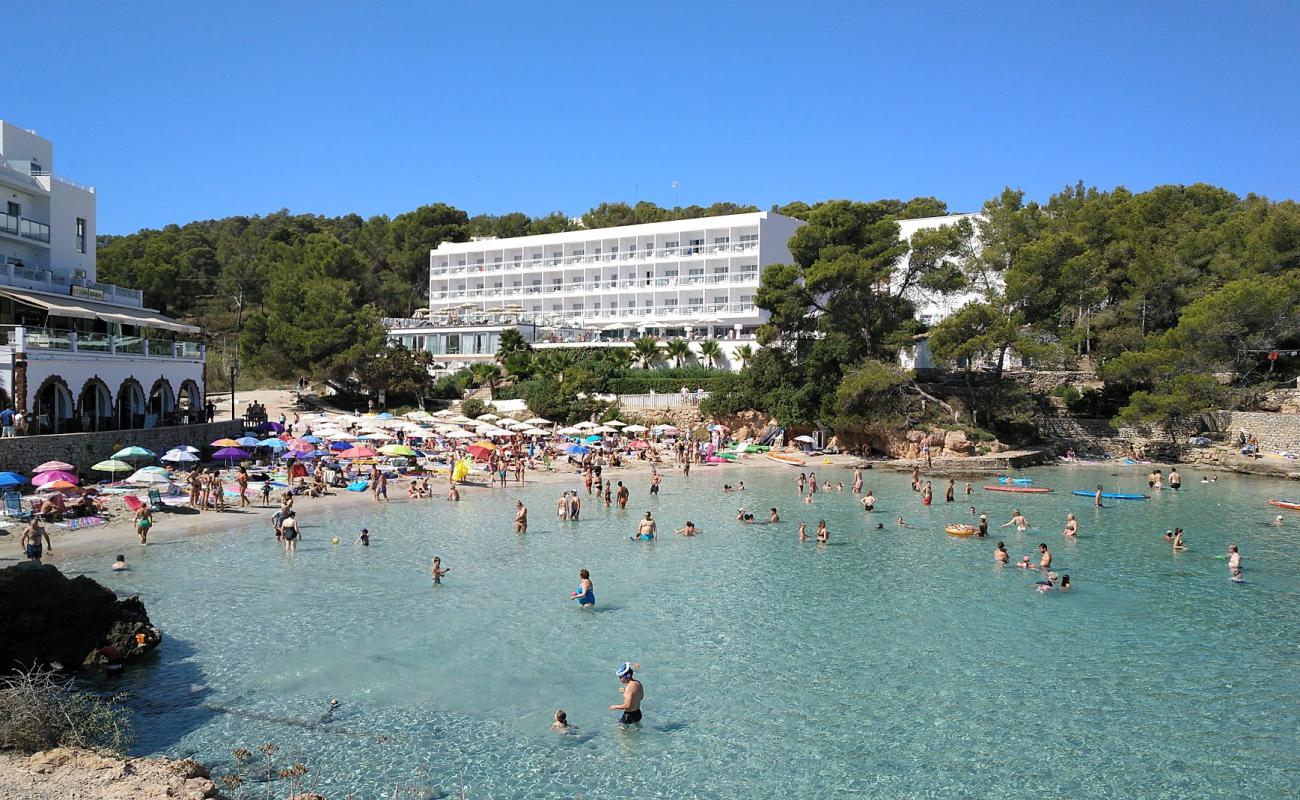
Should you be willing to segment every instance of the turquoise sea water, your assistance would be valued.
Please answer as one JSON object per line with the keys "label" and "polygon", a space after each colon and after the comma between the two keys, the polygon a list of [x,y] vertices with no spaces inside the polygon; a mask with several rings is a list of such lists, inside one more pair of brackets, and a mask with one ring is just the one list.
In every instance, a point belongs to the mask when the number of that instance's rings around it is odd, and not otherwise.
{"label": "turquoise sea water", "polygon": [[[304,540],[296,556],[285,556],[265,523],[174,544],[126,548],[133,572],[114,576],[102,556],[73,565],[123,594],[138,593],[168,636],[155,661],[124,678],[137,718],[139,753],[194,754],[221,774],[235,770],[231,749],[276,742],[282,761],[301,759],[311,770],[307,783],[332,796],[378,797],[398,786],[422,785],[478,798],[883,797],[1295,797],[1300,781],[1300,512],[1275,528],[1266,498],[1300,496],[1299,485],[1227,476],[1208,486],[1189,472],[1183,490],[1097,510],[1069,489],[1145,490],[1144,470],[1077,467],[1027,472],[1053,495],[975,495],[947,505],[936,479],[936,504],[926,511],[902,474],[865,472],[880,510],[865,515],[851,493],[820,493],[812,507],[798,502],[793,473],[738,467],[669,475],[659,499],[647,498],[645,475],[628,476],[633,500],[625,513],[588,501],[581,523],[559,523],[552,510],[563,485],[468,491],[460,505],[434,500],[322,513],[302,502]],[[995,566],[991,550],[1001,538],[1016,559],[1045,541],[1077,588],[1068,594],[1034,592],[1035,573]],[[607,706],[620,700],[613,668],[623,660],[639,661],[646,690],[644,727],[622,731]],[[1021,507],[1035,528],[1026,534],[997,528],[989,540],[947,537],[943,524],[969,521],[972,503],[998,525]],[[581,566],[591,570],[599,603],[594,611],[578,610],[569,598]],[[642,510],[650,508],[667,534],[653,544],[626,540]],[[832,534],[829,546],[796,542],[796,524],[825,518]],[[1222,556],[1231,541],[1244,552],[1247,583],[1230,583]],[[759,513],[778,505],[783,523],[746,526],[733,519],[740,504]],[[563,707],[582,733],[565,737],[547,731],[554,709]],[[511,532],[513,500],[527,503],[533,523],[525,538]],[[1192,550],[1175,555],[1160,535],[1177,524]],[[436,553],[451,570],[442,587],[430,587],[429,560]],[[1081,536],[1067,542],[1060,532],[1069,509],[1079,514]],[[694,540],[668,533],[688,518],[703,530]],[[370,549],[351,544],[363,524],[375,535]],[[746,482],[745,494],[722,494],[722,484]],[[851,482],[850,470],[820,476]]]}

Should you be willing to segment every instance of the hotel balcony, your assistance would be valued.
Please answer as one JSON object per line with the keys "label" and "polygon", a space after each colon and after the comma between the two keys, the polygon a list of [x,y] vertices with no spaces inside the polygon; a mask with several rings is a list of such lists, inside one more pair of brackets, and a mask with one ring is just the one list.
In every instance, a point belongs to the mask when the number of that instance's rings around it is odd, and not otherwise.
{"label": "hotel balcony", "polygon": [[717,255],[731,255],[756,252],[758,248],[758,241],[747,241],[738,243],[690,245],[653,249],[626,250],[614,252],[570,254],[560,257],[541,257],[468,265],[436,265],[431,267],[430,275],[476,274],[569,266],[581,266],[636,261],[700,258]]}
{"label": "hotel balcony", "polygon": [[0,233],[29,240],[48,245],[50,241],[50,230],[49,225],[28,219],[0,212]]}
{"label": "hotel balcony", "polygon": [[92,354],[96,357],[129,356],[173,360],[204,361],[205,346],[197,342],[136,336],[118,336],[41,327],[21,326],[0,326],[0,341],[17,352],[52,351],[70,354]]}

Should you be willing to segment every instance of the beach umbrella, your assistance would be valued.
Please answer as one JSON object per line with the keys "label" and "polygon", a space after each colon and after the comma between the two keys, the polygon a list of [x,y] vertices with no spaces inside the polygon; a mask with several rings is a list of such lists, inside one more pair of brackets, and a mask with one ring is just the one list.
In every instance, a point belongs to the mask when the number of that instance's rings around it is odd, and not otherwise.
{"label": "beach umbrella", "polygon": [[379,450],[380,453],[390,456],[402,456],[411,457],[415,456],[415,451],[406,445],[398,444],[392,444],[384,447]]}
{"label": "beach umbrella", "polygon": [[59,480],[47,482],[40,487],[40,492],[69,492],[79,489],[76,485],[67,481]]}
{"label": "beach umbrella", "polygon": [[329,450],[334,451],[342,451],[350,449],[353,446],[347,442],[339,441],[329,445]]}
{"label": "beach umbrella", "polygon": [[240,446],[240,442],[229,438],[222,438],[210,443],[210,446],[220,448],[225,448],[229,447],[236,448]]}
{"label": "beach umbrella", "polygon": [[432,415],[424,410],[418,410],[409,412],[405,415],[408,419],[417,420],[430,418]]}
{"label": "beach umbrella", "polygon": [[164,474],[169,474],[167,467],[153,465],[142,468],[136,472],[154,472]]}
{"label": "beach umbrella", "polygon": [[118,459],[110,459],[98,463],[92,466],[93,470],[113,473],[114,472],[132,471],[134,467]]}
{"label": "beach umbrella", "polygon": [[589,421],[581,421],[583,422],[576,423],[573,427],[581,429],[593,428],[597,427],[596,424]]}
{"label": "beach umbrella", "polygon": [[622,427],[628,424],[616,419],[615,420],[611,420],[604,423],[603,422],[604,426],[611,427]]}
{"label": "beach umbrella", "polygon": [[277,422],[268,421],[260,424],[253,430],[261,435],[269,432],[279,433],[284,431],[284,426]]}
{"label": "beach umbrella", "polygon": [[254,447],[260,444],[259,440],[253,436],[245,436],[235,440],[236,446],[247,447]]}
{"label": "beach umbrella", "polygon": [[333,431],[327,434],[324,434],[324,437],[332,441],[355,441],[358,437],[350,433],[342,431]]}
{"label": "beach umbrella", "polygon": [[793,438],[793,441],[803,442],[811,444],[815,444],[815,440],[813,437],[806,435],[800,435]]}
{"label": "beach umbrella", "polygon": [[544,436],[548,435],[548,432],[537,428],[532,428],[525,430],[521,431],[522,434],[530,436]]}
{"label": "beach umbrella", "polygon": [[320,444],[323,440],[317,436],[313,435],[308,435],[300,437],[299,441],[307,442],[313,444]]}
{"label": "beach umbrella", "polygon": [[585,437],[585,442],[590,443],[599,442],[602,438],[602,436],[598,434],[593,434]]}
{"label": "beach umbrella", "polygon": [[27,483],[26,477],[16,473],[15,472],[0,472],[0,488],[10,488]]}
{"label": "beach umbrella", "polygon": [[632,425],[628,425],[623,428],[623,433],[635,433],[644,432],[648,430],[645,426],[634,424]]}
{"label": "beach umbrella", "polygon": [[375,432],[366,434],[360,437],[360,439],[370,441],[387,441],[395,438],[391,435],[386,433]]}
{"label": "beach umbrella", "polygon": [[188,445],[181,445],[170,448],[169,452],[184,452],[194,454],[201,452],[198,448]]}
{"label": "beach umbrella", "polygon": [[456,438],[460,439],[467,438],[474,438],[476,434],[462,430],[456,430],[447,433],[446,436],[450,438]]}
{"label": "beach umbrella", "polygon": [[534,417],[523,421],[533,425],[547,425],[552,424],[550,421],[543,418],[538,417]]}
{"label": "beach umbrella", "polygon": [[478,447],[482,447],[487,449],[492,450],[496,449],[496,445],[488,441],[484,440],[479,441],[470,446]]}
{"label": "beach umbrella", "polygon": [[338,454],[340,458],[349,459],[372,458],[376,457],[376,452],[368,447],[360,446],[362,447],[353,447]]}
{"label": "beach umbrella", "polygon": [[590,449],[584,446],[577,444],[573,444],[566,448],[565,453],[580,455],[589,453]]}
{"label": "beach umbrella", "polygon": [[282,440],[278,438],[267,438],[257,442],[257,446],[270,448],[274,450],[278,450],[286,448],[287,444]]}
{"label": "beach umbrella", "polygon": [[629,446],[634,449],[643,449],[649,446],[645,440],[639,439],[633,441],[629,443]]}
{"label": "beach umbrella", "polygon": [[559,429],[558,433],[562,435],[575,435],[581,433],[581,429],[576,427],[567,427]]}
{"label": "beach umbrella", "polygon": [[490,413],[484,413],[486,414],[479,415],[476,419],[480,421],[496,421],[500,419],[500,416]]}
{"label": "beach umbrella", "polygon": [[388,412],[384,412],[379,414],[374,417],[376,419],[385,420],[389,420],[394,419],[394,415]]}
{"label": "beach umbrella", "polygon": [[160,458],[161,461],[168,462],[181,462],[185,463],[196,462],[200,459],[194,454],[182,451],[169,451]]}
{"label": "beach umbrella", "polygon": [[142,447],[136,446],[128,446],[111,455],[112,459],[145,458],[151,458],[157,456],[154,452]]}
{"label": "beach umbrella", "polygon": [[467,452],[477,460],[484,461],[491,457],[492,450],[490,446],[484,446],[482,443],[471,445],[467,448]]}
{"label": "beach umbrella", "polygon": [[166,474],[147,469],[142,469],[135,472],[124,480],[125,482],[136,484],[162,484],[171,483],[170,479]]}
{"label": "beach umbrella", "polygon": [[677,432],[679,430],[675,426],[668,424],[659,424],[652,427],[654,431],[665,432],[669,433],[673,432]]}
{"label": "beach umbrella", "polygon": [[50,470],[52,471],[43,472],[34,477],[31,482],[36,486],[42,486],[55,481],[64,481],[75,485],[80,481],[74,474],[63,470]]}
{"label": "beach umbrella", "polygon": [[75,469],[74,465],[59,461],[48,461],[36,467],[33,471],[35,473],[41,473],[53,471],[65,471],[69,472]]}
{"label": "beach umbrella", "polygon": [[250,458],[250,454],[243,450],[236,447],[225,447],[215,451],[212,455],[213,459],[232,463],[238,460],[244,460]]}
{"label": "beach umbrella", "polygon": [[296,450],[290,450],[283,453],[279,456],[283,460],[306,460],[311,458],[312,450],[306,449],[298,449]]}

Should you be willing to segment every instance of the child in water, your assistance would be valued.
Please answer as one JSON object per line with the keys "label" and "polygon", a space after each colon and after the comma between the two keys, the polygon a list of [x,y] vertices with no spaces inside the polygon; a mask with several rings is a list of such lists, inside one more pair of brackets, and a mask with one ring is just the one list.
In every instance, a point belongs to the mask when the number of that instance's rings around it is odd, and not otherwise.
{"label": "child in water", "polygon": [[358,538],[355,543],[359,543],[367,547],[370,545],[370,535],[367,528],[363,528],[360,533]]}
{"label": "child in water", "polygon": [[440,557],[433,557],[431,571],[432,581],[434,585],[441,585],[441,579],[449,572],[450,568],[442,568]]}
{"label": "child in water", "polygon": [[577,732],[577,726],[568,723],[565,710],[557,710],[554,717],[554,721],[551,726],[551,730],[566,734]]}

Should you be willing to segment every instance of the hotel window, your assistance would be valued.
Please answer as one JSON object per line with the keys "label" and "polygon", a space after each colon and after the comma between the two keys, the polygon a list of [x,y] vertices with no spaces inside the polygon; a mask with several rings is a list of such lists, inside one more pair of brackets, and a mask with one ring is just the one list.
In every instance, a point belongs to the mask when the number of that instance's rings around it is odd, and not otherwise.
{"label": "hotel window", "polygon": [[76,218],[76,248],[79,253],[86,254],[86,220],[83,218]]}
{"label": "hotel window", "polygon": [[574,302],[572,305],[572,310],[584,310],[584,303],[580,302]]}
{"label": "hotel window", "polygon": [[727,304],[727,296],[716,296],[712,299],[714,304]]}
{"label": "hotel window", "polygon": [[664,300],[664,305],[667,307],[673,307],[677,306],[677,299],[673,298],[668,298]]}
{"label": "hotel window", "polygon": [[719,237],[715,237],[713,241],[714,245],[723,245],[728,244],[730,240],[729,236],[723,236]]}
{"label": "hotel window", "polygon": [[21,204],[11,201],[7,201],[7,213],[12,216],[19,217],[21,216]]}
{"label": "hotel window", "polygon": [[627,300],[624,305],[628,308],[635,308],[636,304],[635,300]]}
{"label": "hotel window", "polygon": [[703,298],[689,298],[687,304],[693,307],[703,305]]}
{"label": "hotel window", "polygon": [[675,277],[679,275],[679,270],[675,269],[670,269],[665,270],[664,277]]}
{"label": "hotel window", "polygon": [[562,304],[553,304],[551,308],[553,312],[554,311],[561,311],[562,309]]}
{"label": "hotel window", "polygon": [[728,268],[724,266],[720,267],[714,267],[713,271],[715,275],[720,274],[727,274]]}
{"label": "hotel window", "polygon": [[704,269],[701,267],[693,267],[689,269],[688,274],[692,276],[699,276],[704,274]]}
{"label": "hotel window", "polygon": [[498,264],[502,263],[504,257],[500,256],[496,256],[495,258],[494,256],[494,263]]}
{"label": "hotel window", "polygon": [[690,239],[690,247],[688,253],[693,254],[697,254],[701,252],[704,243],[704,239]]}

